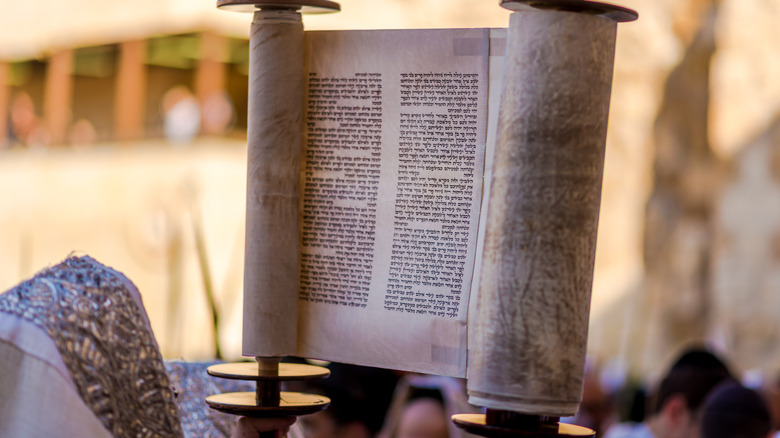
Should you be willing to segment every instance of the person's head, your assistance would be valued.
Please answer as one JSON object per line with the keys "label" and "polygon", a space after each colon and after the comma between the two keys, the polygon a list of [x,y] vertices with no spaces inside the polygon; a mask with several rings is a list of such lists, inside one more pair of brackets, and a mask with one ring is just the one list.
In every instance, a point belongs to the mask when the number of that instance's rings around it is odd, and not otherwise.
{"label": "person's head", "polygon": [[411,373],[403,376],[399,382],[390,407],[384,427],[380,433],[378,438],[458,438],[472,435],[456,427],[450,419],[452,415],[460,413],[477,413],[478,409],[468,403],[466,391],[465,380],[442,376],[420,375]]}
{"label": "person's head", "polygon": [[703,406],[701,422],[701,438],[767,438],[771,430],[771,415],[766,403],[760,395],[754,391],[744,387],[735,382],[730,381],[722,384],[713,390]]}
{"label": "person's head", "polygon": [[443,396],[439,390],[427,388],[414,388],[402,409],[394,438],[448,438],[448,416],[444,406]]}
{"label": "person's head", "polygon": [[732,378],[732,374],[724,362],[711,352],[701,348],[687,349],[672,366],[662,381],[657,391],[655,408],[650,420],[652,428],[657,438],[698,438],[701,409],[703,403],[710,391],[723,381]]}
{"label": "person's head", "polygon": [[382,369],[337,363],[331,363],[328,367],[331,372],[330,378],[302,383],[299,387],[292,386],[291,390],[316,393],[329,397],[332,401],[327,409],[316,414],[303,416],[299,419],[305,438],[366,438],[373,437],[381,427],[394,390],[397,377],[394,372]]}
{"label": "person's head", "polygon": [[614,422],[613,395],[602,384],[600,377],[600,368],[589,363],[586,365],[583,383],[583,390],[578,412],[572,419],[572,423],[581,426],[593,429],[600,436],[608,427],[613,420]]}

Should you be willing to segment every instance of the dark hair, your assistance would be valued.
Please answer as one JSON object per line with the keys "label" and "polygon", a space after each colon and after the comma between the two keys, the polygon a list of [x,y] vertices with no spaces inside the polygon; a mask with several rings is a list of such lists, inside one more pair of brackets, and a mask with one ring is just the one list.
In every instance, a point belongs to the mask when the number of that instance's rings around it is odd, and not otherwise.
{"label": "dark hair", "polygon": [[771,415],[765,402],[759,394],[734,382],[730,381],[722,384],[713,391],[704,404],[701,425],[702,438],[765,438],[771,430]]}
{"label": "dark hair", "polygon": [[442,393],[440,389],[435,388],[419,387],[410,387],[409,395],[408,395],[406,403],[419,399],[427,398],[432,399],[444,405],[444,398]]}
{"label": "dark hair", "polygon": [[330,397],[331,402],[326,411],[338,425],[345,425],[354,421],[363,422],[373,436],[381,429],[385,415],[389,407],[398,377],[394,371],[384,369],[332,362],[328,366],[332,374],[326,379],[301,382],[294,382],[298,385],[288,385],[292,390],[316,393]]}
{"label": "dark hair", "polygon": [[695,348],[686,350],[673,365],[661,383],[656,396],[655,413],[660,412],[666,401],[674,395],[679,394],[685,398],[686,406],[689,411],[694,412],[702,405],[709,392],[724,380],[732,378],[732,374],[724,362],[711,352],[705,349]]}

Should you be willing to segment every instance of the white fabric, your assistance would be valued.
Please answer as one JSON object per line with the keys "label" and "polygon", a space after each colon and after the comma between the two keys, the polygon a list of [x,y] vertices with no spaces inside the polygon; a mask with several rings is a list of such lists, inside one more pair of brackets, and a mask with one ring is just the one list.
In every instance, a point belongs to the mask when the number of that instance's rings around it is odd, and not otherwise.
{"label": "white fabric", "polygon": [[38,437],[85,438],[107,438],[111,436],[80,397],[56,346],[46,333],[33,324],[13,315],[0,313],[0,438]]}
{"label": "white fabric", "polygon": [[605,438],[655,438],[649,428],[643,423],[620,423],[610,428],[603,437]]}

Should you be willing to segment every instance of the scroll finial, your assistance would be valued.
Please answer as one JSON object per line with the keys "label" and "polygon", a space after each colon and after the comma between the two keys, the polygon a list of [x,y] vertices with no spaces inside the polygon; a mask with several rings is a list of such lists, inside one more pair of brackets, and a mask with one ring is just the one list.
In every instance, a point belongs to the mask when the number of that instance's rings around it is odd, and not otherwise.
{"label": "scroll finial", "polygon": [[334,1],[328,0],[217,0],[217,7],[223,9],[241,12],[253,12],[259,9],[288,9],[299,10],[303,13],[311,13],[309,14],[336,12],[340,11],[340,4]]}
{"label": "scroll finial", "polygon": [[604,3],[582,0],[501,0],[501,6],[510,10],[515,11],[532,8],[535,9],[550,9],[586,13],[603,16],[618,22],[628,22],[638,20],[638,13],[631,9],[620,6]]}

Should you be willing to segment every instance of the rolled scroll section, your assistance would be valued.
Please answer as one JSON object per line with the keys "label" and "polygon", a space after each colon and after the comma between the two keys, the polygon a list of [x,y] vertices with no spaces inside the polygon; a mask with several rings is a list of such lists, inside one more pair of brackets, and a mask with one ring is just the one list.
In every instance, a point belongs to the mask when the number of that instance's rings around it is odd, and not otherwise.
{"label": "rolled scroll section", "polygon": [[248,154],[243,323],[243,354],[247,356],[280,356],[294,354],[296,347],[298,278],[299,218],[299,176],[303,91],[303,27],[300,14],[294,10],[280,9],[268,9],[255,12],[251,29],[250,44]]}
{"label": "rolled scroll section", "polygon": [[546,416],[569,416],[576,413],[581,398],[598,219],[617,23],[609,18],[587,13],[529,8],[511,14],[497,146],[491,186],[486,236],[476,316],[471,319],[468,389],[471,403],[489,408]]}

